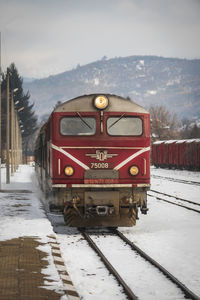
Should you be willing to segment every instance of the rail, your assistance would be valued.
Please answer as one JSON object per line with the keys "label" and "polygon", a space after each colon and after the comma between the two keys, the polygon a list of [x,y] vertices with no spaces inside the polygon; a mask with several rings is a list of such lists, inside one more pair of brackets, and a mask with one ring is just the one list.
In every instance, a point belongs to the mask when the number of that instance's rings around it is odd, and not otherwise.
{"label": "rail", "polygon": [[180,288],[185,295],[185,296],[190,298],[193,300],[200,300],[200,298],[189,289],[175,277],[168,271],[162,266],[137,246],[123,235],[121,232],[115,229],[115,230],[112,231],[114,232],[126,243],[135,251],[146,260],[156,267],[157,268],[168,278]]}
{"label": "rail", "polygon": [[133,300],[137,300],[138,298],[132,291],[125,282],[119,274],[106,258],[99,248],[98,247],[90,237],[83,229],[79,229],[81,233],[91,247],[99,256],[111,274],[115,277],[118,282],[123,288],[125,293],[129,299]]}
{"label": "rail", "polygon": [[181,201],[185,201],[191,203],[189,204],[197,205],[199,206],[200,204],[196,203],[192,201],[180,198],[174,196],[159,192],[152,190],[150,192],[148,192],[148,196],[153,197],[154,197],[159,200],[169,203],[173,205],[175,205],[186,209],[189,210],[193,211],[197,213],[200,213],[200,210],[187,206],[177,203],[171,201],[166,199],[164,199],[155,195],[150,193],[152,191],[152,192],[156,193],[161,194],[168,197],[173,197],[173,198]]}
{"label": "rail", "polygon": [[157,175],[153,175],[152,173],[151,177],[156,178],[161,178],[166,179],[170,181],[182,183],[187,184],[200,185],[200,182],[196,181],[186,180],[182,179],[178,179],[164,176]]}

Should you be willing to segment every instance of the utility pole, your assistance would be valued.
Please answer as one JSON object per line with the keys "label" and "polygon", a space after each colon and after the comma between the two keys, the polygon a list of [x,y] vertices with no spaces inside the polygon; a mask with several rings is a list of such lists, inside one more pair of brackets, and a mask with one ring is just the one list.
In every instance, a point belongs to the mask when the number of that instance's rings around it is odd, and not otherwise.
{"label": "utility pole", "polygon": [[[15,89],[11,91],[11,132],[10,130],[11,136],[11,140],[10,138],[11,144],[11,176],[14,175],[15,169],[15,137],[15,116],[16,112],[15,111],[14,94],[18,89],[19,88],[15,88]],[[17,102],[19,102],[18,100]]]}
{"label": "utility pole", "polygon": [[1,166],[2,150],[2,128],[1,124],[2,114],[2,108],[1,110],[2,105],[1,104],[2,104],[1,89],[1,80],[2,76],[1,65],[1,31],[0,33],[0,191],[2,187],[1,180]]}
{"label": "utility pole", "polygon": [[11,176],[15,175],[14,174],[14,92],[12,89],[11,96]]}
{"label": "utility pole", "polygon": [[14,127],[15,133],[14,138],[15,136],[14,140],[15,148],[15,160],[14,158],[15,165],[15,169],[14,171],[18,170],[17,169],[17,113],[15,109],[14,120]]}
{"label": "utility pole", "polygon": [[6,130],[6,183],[9,184],[10,182],[10,161],[9,157],[10,155],[9,151],[10,141],[10,103],[9,98],[10,94],[9,81],[9,70],[7,67],[7,104],[6,119],[7,123]]}

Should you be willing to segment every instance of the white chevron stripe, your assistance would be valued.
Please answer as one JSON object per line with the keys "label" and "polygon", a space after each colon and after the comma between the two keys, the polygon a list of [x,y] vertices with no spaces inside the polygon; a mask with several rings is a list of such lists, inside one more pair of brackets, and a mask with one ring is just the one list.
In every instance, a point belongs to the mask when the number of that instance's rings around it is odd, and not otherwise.
{"label": "white chevron stripe", "polygon": [[89,170],[89,167],[79,160],[66,151],[59,147],[53,144],[51,144],[51,147],[56,150],[63,154],[78,164],[86,170]]}
{"label": "white chevron stripe", "polygon": [[[51,144],[51,147],[56,150],[63,154],[78,164],[86,170],[89,170],[89,167],[79,160],[66,151],[62,149],[63,148],[57,146],[53,144]],[[150,151],[150,147],[146,147],[138,151],[123,161],[114,168],[114,170],[118,170],[132,160],[136,157],[140,155],[145,152]]]}
{"label": "white chevron stripe", "polygon": [[150,147],[146,147],[148,148],[143,148],[143,149],[138,151],[123,161],[114,168],[114,170],[118,170],[132,160],[136,157],[140,155],[145,152],[150,151]]}

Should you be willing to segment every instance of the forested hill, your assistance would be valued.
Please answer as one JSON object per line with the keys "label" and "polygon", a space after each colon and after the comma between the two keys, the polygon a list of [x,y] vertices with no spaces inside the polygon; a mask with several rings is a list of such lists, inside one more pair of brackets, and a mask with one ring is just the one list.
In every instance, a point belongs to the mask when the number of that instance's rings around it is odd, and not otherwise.
{"label": "forested hill", "polygon": [[57,101],[64,101],[78,96],[83,94],[98,93],[109,93],[131,98],[134,101],[148,108],[152,104],[159,105],[163,105],[169,110],[177,113],[180,118],[184,118],[200,117],[200,59],[191,60],[150,56],[130,56],[132,57],[116,58],[107,60],[106,58],[83,66],[78,65],[76,69],[42,79],[24,83],[24,89],[30,91],[31,97],[31,101],[35,103],[36,114],[40,116],[51,112]]}

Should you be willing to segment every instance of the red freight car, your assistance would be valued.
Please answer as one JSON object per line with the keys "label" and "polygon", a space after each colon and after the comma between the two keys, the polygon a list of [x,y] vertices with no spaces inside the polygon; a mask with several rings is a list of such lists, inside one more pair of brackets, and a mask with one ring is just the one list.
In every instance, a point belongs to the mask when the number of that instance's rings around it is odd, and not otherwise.
{"label": "red freight car", "polygon": [[52,113],[47,123],[42,127],[37,140],[35,153],[36,161],[36,169],[41,186],[48,196],[50,207],[57,206],[64,210],[64,217],[67,225],[80,227],[95,226],[135,226],[139,206],[142,213],[147,214],[146,194],[150,184],[150,137],[149,114],[145,109],[133,102],[114,95],[92,95],[77,97],[60,105]]}
{"label": "red freight car", "polygon": [[152,163],[157,167],[163,167],[183,169],[194,170],[200,170],[200,139],[191,139],[187,140],[180,140],[158,141],[152,144]]}
{"label": "red freight car", "polygon": [[184,145],[184,168],[187,169],[192,169],[196,166],[194,165],[195,163],[195,150],[196,146],[195,139],[190,139],[192,140],[186,140],[185,144]]}
{"label": "red freight car", "polygon": [[176,140],[168,140],[170,141],[166,141],[164,144],[165,161],[164,162],[165,166],[171,167],[169,168],[175,167],[176,162],[175,161],[175,154],[174,156],[175,150],[175,146]]}
{"label": "red freight car", "polygon": [[195,142],[195,159],[194,161],[195,169],[200,170],[200,139],[196,139]]}
{"label": "red freight car", "polygon": [[178,168],[179,169],[183,169],[184,167],[184,154],[185,144],[186,140],[178,140],[175,145],[175,148],[176,164]]}
{"label": "red freight car", "polygon": [[157,167],[163,166],[164,160],[164,141],[157,141],[153,143],[152,148],[152,164],[156,166]]}

